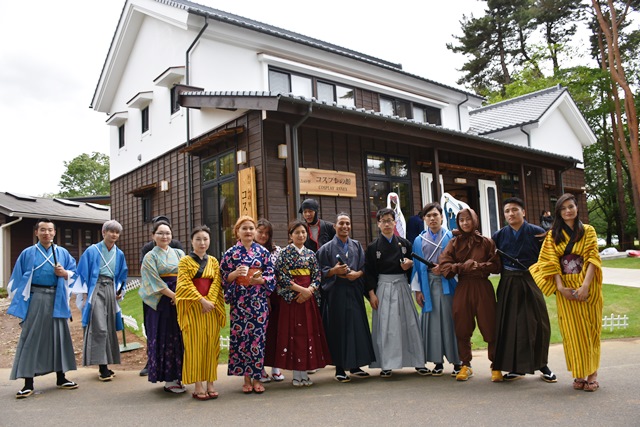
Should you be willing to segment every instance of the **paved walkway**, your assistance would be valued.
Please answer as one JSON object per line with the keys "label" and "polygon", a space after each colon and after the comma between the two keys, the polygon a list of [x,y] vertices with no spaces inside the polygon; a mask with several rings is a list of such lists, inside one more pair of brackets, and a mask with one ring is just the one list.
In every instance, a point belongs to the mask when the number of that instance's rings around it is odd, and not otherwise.
{"label": "paved walkway", "polygon": [[634,269],[614,268],[602,267],[603,275],[603,282],[606,284],[613,284],[622,286],[635,287],[640,287],[640,269]]}
{"label": "paved walkway", "polygon": [[316,385],[298,390],[291,385],[291,371],[284,371],[287,378],[284,382],[267,384],[265,394],[242,395],[240,378],[226,376],[226,365],[220,365],[217,386],[221,398],[203,403],[192,399],[189,393],[178,395],[163,392],[161,385],[150,384],[135,371],[121,371],[114,365],[117,377],[110,383],[98,382],[96,369],[85,368],[69,373],[69,378],[81,384],[78,390],[56,390],[54,374],[36,378],[36,394],[24,400],[16,400],[14,394],[22,386],[21,381],[8,381],[9,369],[0,369],[0,426],[108,426],[209,425],[384,426],[446,425],[473,426],[605,426],[610,427],[637,425],[640,414],[640,399],[637,388],[640,365],[640,339],[603,341],[599,374],[601,389],[593,393],[573,390],[571,374],[566,372],[562,345],[551,345],[548,365],[558,374],[559,383],[547,384],[533,374],[513,383],[491,383],[487,351],[474,351],[473,367],[476,375],[467,382],[457,382],[449,376],[450,365],[445,368],[446,375],[441,377],[419,377],[413,369],[394,371],[390,379],[379,378],[379,369],[371,369],[372,377],[368,379],[355,379],[344,385],[333,380],[333,368],[326,368],[311,376]]}

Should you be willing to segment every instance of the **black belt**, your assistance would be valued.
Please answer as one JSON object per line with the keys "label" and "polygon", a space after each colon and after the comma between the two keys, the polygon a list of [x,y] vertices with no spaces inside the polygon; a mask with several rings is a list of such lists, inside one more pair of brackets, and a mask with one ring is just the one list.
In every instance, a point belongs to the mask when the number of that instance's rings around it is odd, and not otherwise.
{"label": "black belt", "polygon": [[32,283],[31,286],[37,288],[48,288],[52,289],[55,288],[56,285],[46,285],[36,284]]}

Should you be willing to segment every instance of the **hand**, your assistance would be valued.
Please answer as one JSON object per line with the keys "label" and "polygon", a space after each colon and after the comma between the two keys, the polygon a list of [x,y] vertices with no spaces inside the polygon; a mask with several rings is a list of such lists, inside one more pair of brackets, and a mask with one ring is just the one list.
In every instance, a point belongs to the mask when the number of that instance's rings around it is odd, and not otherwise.
{"label": "hand", "polygon": [[170,297],[171,299],[171,303],[172,305],[176,305],[176,294],[174,293],[172,293]]}
{"label": "hand", "polygon": [[361,277],[361,276],[360,272],[349,270],[349,271],[345,276],[348,280],[352,282],[356,280]]}
{"label": "hand", "polygon": [[573,295],[576,300],[581,301],[585,301],[588,299],[589,295],[589,288],[584,285],[581,286],[581,287],[576,290],[574,290]]}
{"label": "hand", "polygon": [[262,275],[258,276],[252,276],[249,281],[249,284],[252,285],[261,285],[265,283],[266,282]]}
{"label": "hand", "polygon": [[349,265],[337,263],[333,268],[335,276],[336,275],[345,278],[348,273],[350,272],[350,268],[347,266]]}
{"label": "hand", "polygon": [[56,264],[55,268],[54,269],[54,274],[59,277],[68,278],[68,273],[60,264]]}
{"label": "hand", "polygon": [[310,299],[313,295],[313,292],[311,288],[302,288],[298,293],[298,294],[295,299],[297,303],[303,303]]}
{"label": "hand", "polygon": [[556,291],[560,292],[563,297],[569,300],[575,300],[575,290],[568,288],[564,287],[558,287]]}
{"label": "hand", "polygon": [[403,258],[403,259],[401,262],[401,267],[405,272],[413,267],[413,262],[412,260],[407,258]]}
{"label": "hand", "polygon": [[370,291],[369,294],[369,301],[372,308],[373,309],[377,310],[379,305],[379,301],[377,297],[373,291]]}
{"label": "hand", "polygon": [[210,312],[214,310],[215,306],[212,302],[209,301],[204,298],[201,298],[200,301],[202,308],[202,313],[206,313]]}
{"label": "hand", "polygon": [[430,270],[430,272],[436,275],[441,275],[441,272],[439,264],[435,264]]}
{"label": "hand", "polygon": [[415,294],[415,298],[417,303],[420,307],[424,307],[424,296],[422,292],[420,291],[416,291]]}

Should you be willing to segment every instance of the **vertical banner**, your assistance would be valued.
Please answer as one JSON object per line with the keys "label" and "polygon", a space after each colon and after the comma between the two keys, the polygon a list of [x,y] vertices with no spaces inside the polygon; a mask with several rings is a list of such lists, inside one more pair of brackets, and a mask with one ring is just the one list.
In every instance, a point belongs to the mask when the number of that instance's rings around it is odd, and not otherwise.
{"label": "vertical banner", "polygon": [[257,209],[256,190],[255,171],[255,167],[252,166],[241,170],[238,173],[239,201],[239,215],[248,215],[257,221]]}

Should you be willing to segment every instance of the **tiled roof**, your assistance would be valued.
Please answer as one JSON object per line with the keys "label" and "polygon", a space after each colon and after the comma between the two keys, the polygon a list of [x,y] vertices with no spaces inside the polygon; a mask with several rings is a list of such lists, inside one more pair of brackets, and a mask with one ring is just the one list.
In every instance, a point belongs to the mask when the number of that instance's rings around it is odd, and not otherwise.
{"label": "tiled roof", "polygon": [[397,64],[368,55],[356,51],[280,28],[247,18],[236,15],[186,0],[154,0],[160,3],[185,10],[191,13],[205,16],[209,18],[239,26],[313,47],[385,68],[435,85],[480,99],[485,99],[477,94],[447,85],[413,74],[402,71],[402,64]]}
{"label": "tiled roof", "polygon": [[525,152],[536,153],[557,159],[570,162],[577,162],[578,160],[569,157],[537,149],[526,147],[509,142],[490,137],[480,135],[470,132],[464,132],[447,128],[441,126],[420,122],[403,117],[387,115],[373,110],[368,110],[361,108],[339,105],[334,102],[329,103],[324,101],[320,101],[314,98],[308,98],[292,94],[263,91],[189,91],[180,93],[181,96],[204,97],[224,97],[247,98],[282,98],[294,101],[316,104],[342,110],[350,111],[356,114],[363,114],[389,121],[390,120],[400,122],[409,125],[433,130],[442,133],[459,136],[479,141],[493,145],[501,146]]}
{"label": "tiled roof", "polygon": [[469,114],[470,125],[469,132],[482,135],[537,122],[567,89],[558,85],[551,88],[546,89],[473,110]]}
{"label": "tiled roof", "polygon": [[0,213],[13,218],[23,217],[32,218],[48,217],[53,220],[100,224],[110,219],[110,207],[108,206],[94,204],[63,199],[52,199],[40,197],[34,197],[17,193],[9,192],[0,192]]}

